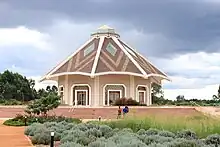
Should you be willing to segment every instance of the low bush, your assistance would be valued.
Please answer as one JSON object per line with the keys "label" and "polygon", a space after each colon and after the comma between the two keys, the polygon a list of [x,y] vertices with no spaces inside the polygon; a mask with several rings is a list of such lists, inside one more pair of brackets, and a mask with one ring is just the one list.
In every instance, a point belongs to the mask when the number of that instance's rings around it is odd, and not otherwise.
{"label": "low bush", "polygon": [[128,98],[119,98],[118,100],[117,98],[114,104],[116,106],[126,106],[124,105],[131,106],[138,106],[141,104],[135,100],[134,100],[131,98],[126,99]]}
{"label": "low bush", "polygon": [[26,104],[21,101],[19,101],[15,99],[0,99],[0,105],[21,105]]}
{"label": "low bush", "polygon": [[68,122],[81,123],[81,120],[76,118],[70,118],[62,116],[32,116],[20,115],[20,114],[18,115],[14,118],[6,120],[3,124],[9,126],[25,126],[25,118],[26,116],[26,121],[27,125],[30,125],[34,123],[38,123],[53,122],[61,122],[63,121]]}
{"label": "low bush", "polygon": [[88,123],[74,124],[63,121],[61,122],[47,122],[43,124],[38,123],[34,123],[25,129],[25,134],[32,137],[31,138],[32,143],[37,144],[43,144],[47,145],[50,141],[50,132],[53,131],[55,132],[55,140],[60,141],[60,147],[68,147],[72,146],[79,147],[85,147],[83,146],[90,147],[127,147],[214,147],[220,145],[220,135],[215,134],[208,137],[204,139],[198,139],[196,134],[192,131],[188,130],[183,130],[175,133],[164,130],[154,129],[155,128],[145,129],[141,129],[135,132],[130,128],[118,129],[119,128],[112,129],[110,126],[97,124]]}

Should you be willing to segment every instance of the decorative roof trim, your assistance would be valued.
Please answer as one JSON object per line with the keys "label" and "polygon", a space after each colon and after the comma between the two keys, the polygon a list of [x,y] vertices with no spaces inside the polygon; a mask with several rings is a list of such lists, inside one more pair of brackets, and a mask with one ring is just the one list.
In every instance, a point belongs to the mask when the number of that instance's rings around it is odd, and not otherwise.
{"label": "decorative roof trim", "polygon": [[104,41],[105,37],[101,36],[103,37],[100,37],[100,39],[97,51],[93,64],[91,74],[92,78],[96,70],[98,63],[98,62],[100,55],[101,51]]}
{"label": "decorative roof trim", "polygon": [[93,37],[91,38],[85,43],[81,46],[74,52],[64,60],[56,66],[49,72],[44,76],[42,77],[40,81],[42,81],[48,76],[55,72],[57,70],[69,60],[77,53],[82,49],[88,44],[96,38]]}
{"label": "decorative roof trim", "polygon": [[140,65],[136,62],[130,54],[131,53],[128,53],[121,43],[120,43],[116,37],[112,37],[112,38],[115,42],[121,49],[128,57],[134,64],[141,72],[143,75],[147,76],[146,72],[142,69]]}
{"label": "decorative roof trim", "polygon": [[129,47],[129,49],[130,49],[134,52],[138,54],[140,56],[147,62],[149,63],[162,73],[168,78],[165,79],[169,79],[170,82],[172,80],[163,72],[157,67],[153,64],[146,58],[141,55],[140,53],[135,50],[125,42],[121,40],[120,40],[122,43]]}

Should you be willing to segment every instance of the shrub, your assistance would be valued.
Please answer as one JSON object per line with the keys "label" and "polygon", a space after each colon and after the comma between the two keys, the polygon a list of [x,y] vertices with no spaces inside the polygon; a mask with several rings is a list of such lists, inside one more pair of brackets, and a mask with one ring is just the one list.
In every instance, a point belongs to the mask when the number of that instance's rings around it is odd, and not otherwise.
{"label": "shrub", "polygon": [[90,128],[92,129],[89,129],[85,132],[87,136],[88,136],[92,135],[96,137],[101,137],[102,136],[102,132],[99,130],[95,128]]}
{"label": "shrub", "polygon": [[39,114],[47,115],[47,112],[58,107],[60,104],[60,96],[59,96],[55,93],[50,93],[45,97],[43,97],[39,99],[34,100],[33,103],[28,104],[27,108],[26,108],[25,112],[31,115],[33,114],[36,115],[41,115]]}
{"label": "shrub", "polygon": [[218,134],[212,134],[214,135],[210,135],[205,139],[205,143],[208,144],[220,145],[220,135]]}
{"label": "shrub", "polygon": [[40,130],[42,131],[33,135],[35,136],[31,137],[31,140],[34,145],[35,144],[41,144],[48,145],[50,142],[50,137],[51,139],[50,132],[47,130],[43,130],[45,131]]}
{"label": "shrub", "polygon": [[[27,118],[27,125],[30,125],[34,123],[38,123],[53,122],[63,122],[63,121],[71,123],[73,122],[75,123],[79,123],[83,122],[79,119],[75,118],[70,118],[63,116],[36,116],[38,117],[34,116],[26,116]],[[17,115],[15,118],[7,120],[3,123],[4,125],[13,126],[24,126],[25,124],[25,116],[23,115]]]}
{"label": "shrub", "polygon": [[157,135],[160,131],[157,129],[151,128],[149,129],[145,132],[147,135]]}
{"label": "shrub", "polygon": [[196,133],[190,130],[184,130],[177,133],[177,138],[181,138],[190,139],[197,139]]}
{"label": "shrub", "polygon": [[126,106],[124,105],[131,106],[136,106],[140,105],[138,101],[137,103],[137,101],[132,99],[133,98],[126,99],[128,98],[119,98],[118,100],[117,98],[114,104],[114,105],[119,106]]}
{"label": "shrub", "polygon": [[86,137],[86,136],[85,132],[82,131],[78,129],[73,129],[69,131],[65,131],[61,136],[61,140],[59,140],[63,143],[64,142],[69,142],[67,141],[72,142],[76,142],[78,138],[83,137],[87,138]]}
{"label": "shrub", "polygon": [[102,134],[102,136],[104,136],[110,132],[112,132],[112,128],[106,125],[100,125],[99,131],[100,130]]}
{"label": "shrub", "polygon": [[88,147],[117,147],[117,146],[113,141],[101,139],[99,139],[89,144]]}
{"label": "shrub", "polygon": [[144,135],[140,136],[140,139],[147,145],[149,145],[153,143],[162,143],[169,142],[173,140],[174,139],[170,137],[166,137],[157,135],[152,135],[146,136],[148,135]]}
{"label": "shrub", "polygon": [[24,132],[26,135],[30,136],[34,136],[35,132],[39,129],[43,127],[43,125],[38,123],[36,123],[32,124],[32,125],[27,127]]}
{"label": "shrub", "polygon": [[85,146],[86,146],[91,143],[95,141],[96,139],[96,137],[92,135],[87,136],[89,137],[79,137],[77,141],[77,143],[81,144]]}
{"label": "shrub", "polygon": [[158,134],[158,135],[166,137],[170,137],[174,138],[175,136],[175,134],[171,132],[167,131],[160,131]]}
{"label": "shrub", "polygon": [[188,140],[183,138],[179,138],[177,139],[176,139],[172,141],[169,143],[168,144],[169,147],[201,147],[203,146],[199,146],[197,142],[194,140]]}
{"label": "shrub", "polygon": [[66,142],[62,144],[58,147],[84,147],[82,145],[74,142]]}
{"label": "shrub", "polygon": [[143,129],[140,129],[137,133],[139,135],[143,135],[147,132]]}
{"label": "shrub", "polygon": [[1,99],[0,97],[0,104],[5,105],[21,105],[24,103],[15,99]]}

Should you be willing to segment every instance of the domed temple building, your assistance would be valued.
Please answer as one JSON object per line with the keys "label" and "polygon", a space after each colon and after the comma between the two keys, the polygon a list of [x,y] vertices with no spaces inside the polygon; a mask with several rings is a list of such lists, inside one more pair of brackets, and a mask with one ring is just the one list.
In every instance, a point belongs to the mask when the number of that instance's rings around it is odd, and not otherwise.
{"label": "domed temple building", "polygon": [[120,39],[120,35],[116,33],[114,29],[105,25],[97,29],[96,33],[91,34],[91,38],[71,55],[53,69],[42,78],[41,81],[48,80],[54,80],[58,82],[58,90],[61,97],[61,103],[76,106],[96,107],[97,106],[110,106],[119,98],[131,98],[143,104],[150,105],[152,104],[151,93],[151,84],[154,83],[160,84],[163,79],[169,80],[168,76],[160,70],[122,40]]}

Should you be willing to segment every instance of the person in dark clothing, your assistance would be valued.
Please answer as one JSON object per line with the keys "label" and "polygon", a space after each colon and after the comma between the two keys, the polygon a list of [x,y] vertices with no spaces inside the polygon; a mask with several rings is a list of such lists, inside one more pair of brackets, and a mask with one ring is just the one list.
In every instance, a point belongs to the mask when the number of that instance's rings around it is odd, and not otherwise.
{"label": "person in dark clothing", "polygon": [[125,116],[129,111],[128,105],[127,107],[126,105],[124,109],[123,107],[123,117],[125,117]]}
{"label": "person in dark clothing", "polygon": [[121,115],[122,111],[119,105],[118,112],[117,119],[121,118]]}

